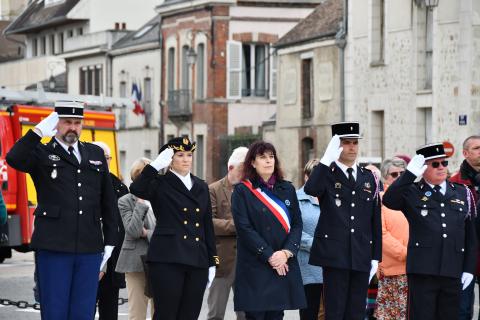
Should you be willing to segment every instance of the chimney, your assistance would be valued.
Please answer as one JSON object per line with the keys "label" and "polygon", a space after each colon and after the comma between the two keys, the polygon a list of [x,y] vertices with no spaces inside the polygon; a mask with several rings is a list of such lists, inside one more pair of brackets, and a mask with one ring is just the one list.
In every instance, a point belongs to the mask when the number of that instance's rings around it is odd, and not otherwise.
{"label": "chimney", "polygon": [[120,25],[117,21],[115,24],[115,30],[119,30]]}
{"label": "chimney", "polygon": [[122,30],[126,30],[126,23],[124,22],[122,22]]}

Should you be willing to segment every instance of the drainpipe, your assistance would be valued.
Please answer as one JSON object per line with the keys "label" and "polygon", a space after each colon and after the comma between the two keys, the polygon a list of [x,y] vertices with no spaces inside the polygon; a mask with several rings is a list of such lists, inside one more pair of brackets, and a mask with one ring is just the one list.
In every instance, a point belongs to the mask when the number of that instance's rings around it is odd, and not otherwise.
{"label": "drainpipe", "polygon": [[348,31],[348,0],[343,0],[343,18],[340,29],[337,33],[335,37],[335,45],[339,48],[340,80],[340,113],[341,121],[345,121],[345,48],[347,43],[346,38]]}
{"label": "drainpipe", "polygon": [[159,100],[160,116],[160,120],[159,124],[160,126],[158,136],[158,151],[165,143],[164,139],[165,131],[165,124],[164,117],[165,103],[163,94],[164,90],[165,82],[162,76],[163,70],[163,63],[162,59],[163,51],[163,47],[162,43],[163,41],[162,30],[162,26],[163,20],[160,16],[160,20],[158,25],[159,31],[158,41],[159,45],[159,61],[160,59],[159,68],[159,74],[158,74],[160,81],[160,91]]}

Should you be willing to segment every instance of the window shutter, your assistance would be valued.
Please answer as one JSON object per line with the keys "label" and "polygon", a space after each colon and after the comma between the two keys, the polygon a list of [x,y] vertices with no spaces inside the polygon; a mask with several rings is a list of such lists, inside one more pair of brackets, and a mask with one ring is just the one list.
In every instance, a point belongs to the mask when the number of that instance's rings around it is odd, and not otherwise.
{"label": "window shutter", "polygon": [[270,53],[269,57],[270,65],[270,78],[269,91],[270,99],[272,100],[276,100],[277,98],[277,73],[278,57],[276,53],[275,54],[275,49],[270,47]]}
{"label": "window shutter", "polygon": [[242,46],[241,42],[233,41],[228,41],[227,44],[227,99],[240,99],[242,90]]}

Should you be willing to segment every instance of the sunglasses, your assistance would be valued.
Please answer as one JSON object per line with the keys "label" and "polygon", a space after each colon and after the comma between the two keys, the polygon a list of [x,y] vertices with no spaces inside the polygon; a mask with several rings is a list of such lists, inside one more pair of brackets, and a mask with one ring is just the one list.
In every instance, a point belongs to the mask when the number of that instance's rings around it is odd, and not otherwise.
{"label": "sunglasses", "polygon": [[441,165],[440,164],[444,167],[447,167],[448,165],[448,161],[446,160],[442,161],[434,161],[430,163],[433,168],[437,168]]}
{"label": "sunglasses", "polygon": [[393,178],[396,178],[400,176],[405,172],[403,171],[399,171],[401,172],[393,172],[388,174]]}

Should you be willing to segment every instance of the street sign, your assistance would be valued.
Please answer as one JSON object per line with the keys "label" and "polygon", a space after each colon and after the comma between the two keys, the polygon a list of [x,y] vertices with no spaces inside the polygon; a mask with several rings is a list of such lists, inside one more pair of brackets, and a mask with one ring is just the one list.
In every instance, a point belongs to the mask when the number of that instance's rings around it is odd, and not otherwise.
{"label": "street sign", "polygon": [[467,125],[467,115],[459,115],[459,124],[460,126],[464,126]]}
{"label": "street sign", "polygon": [[447,157],[451,157],[453,155],[455,150],[453,144],[447,141],[444,141],[443,144],[445,153]]}

